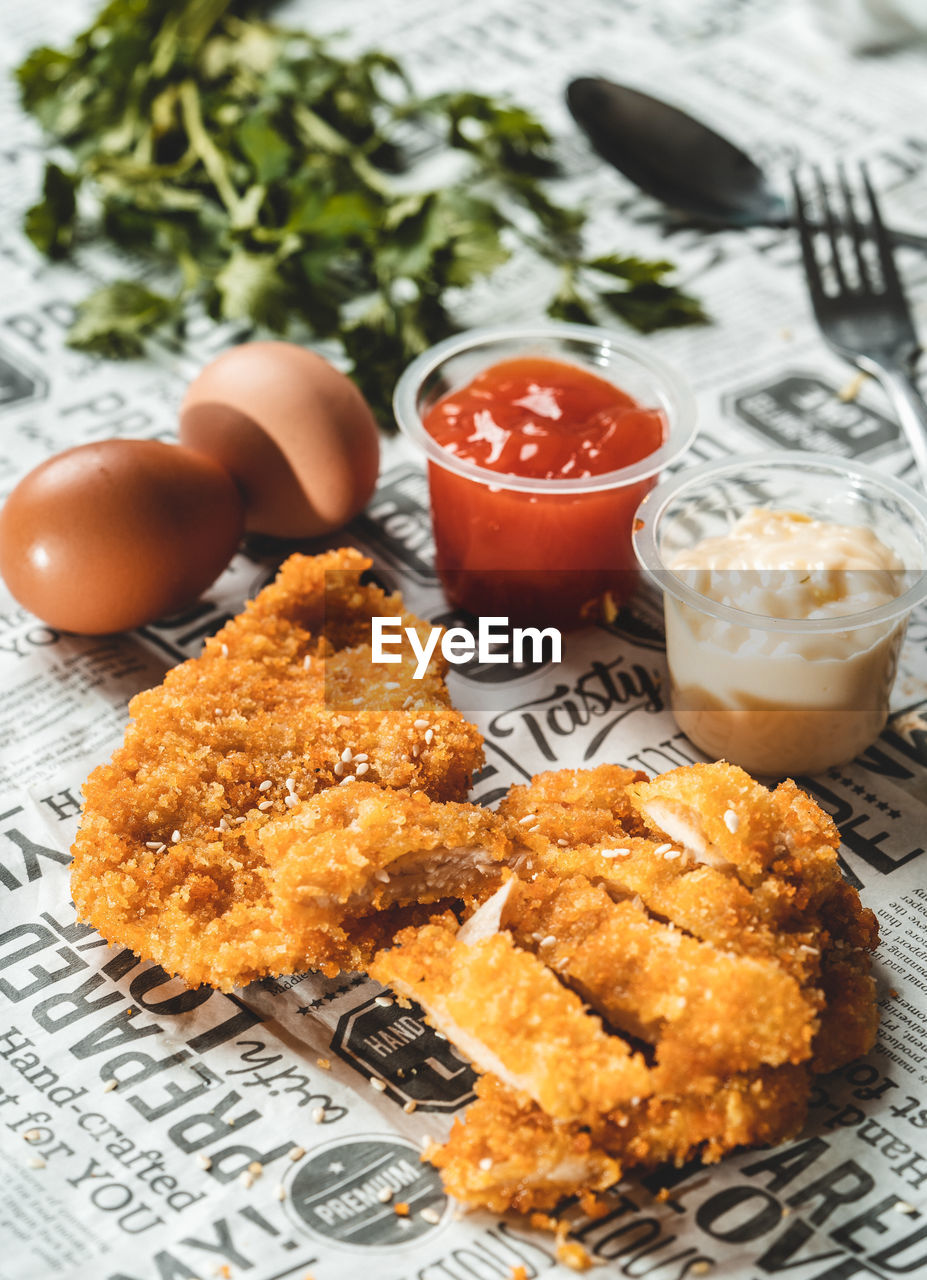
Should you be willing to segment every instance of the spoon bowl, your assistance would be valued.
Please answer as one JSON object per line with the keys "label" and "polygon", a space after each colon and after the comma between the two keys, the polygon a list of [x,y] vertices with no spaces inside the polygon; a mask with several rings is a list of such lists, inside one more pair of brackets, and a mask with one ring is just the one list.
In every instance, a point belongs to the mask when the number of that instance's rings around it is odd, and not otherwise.
{"label": "spoon bowl", "polygon": [[[645,192],[708,228],[744,228],[754,226],[788,227],[794,223],[791,208],[786,199],[770,185],[766,174],[747,154],[724,137],[680,109],[640,91],[595,76],[571,80],[566,93],[568,108],[598,154]],[[889,231],[892,241],[927,251],[927,238],[909,232]]]}
{"label": "spoon bowl", "polygon": [[790,216],[784,199],[770,189],[763,171],[738,147],[683,111],[642,92],[599,78],[574,79],[567,88],[567,103],[574,118],[587,135],[596,151],[650,196],[717,226],[787,224]]}

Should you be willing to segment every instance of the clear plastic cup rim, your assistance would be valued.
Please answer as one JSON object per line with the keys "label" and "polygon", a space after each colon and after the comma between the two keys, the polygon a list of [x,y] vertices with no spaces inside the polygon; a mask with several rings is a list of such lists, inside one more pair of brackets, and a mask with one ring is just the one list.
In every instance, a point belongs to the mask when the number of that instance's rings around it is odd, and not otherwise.
{"label": "clear plastic cup rim", "polygon": [[722,621],[756,630],[794,634],[814,634],[842,632],[890,622],[907,615],[927,597],[927,570],[920,566],[904,566],[908,573],[921,569],[916,581],[897,597],[872,609],[843,615],[808,619],[781,619],[746,611],[714,600],[698,592],[663,563],[657,539],[657,530],[663,515],[670,503],[689,486],[710,476],[721,478],[758,466],[782,469],[823,469],[846,479],[850,485],[876,487],[907,503],[921,528],[922,540],[927,548],[927,501],[907,484],[864,465],[824,454],[771,452],[725,461],[712,461],[682,470],[647,494],[638,507],[632,526],[632,544],[638,561],[648,580],[679,602]]}
{"label": "clear plastic cup rim", "polygon": [[[599,492],[627,486],[656,475],[688,448],[696,433],[696,403],[690,388],[671,366],[636,342],[598,327],[567,323],[530,326],[504,326],[470,329],[438,343],[413,360],[400,377],[394,392],[393,407],[399,430],[425,453],[428,459],[439,466],[493,489],[565,495]],[[487,350],[487,367],[492,363],[491,348],[498,343],[544,343],[552,339],[597,346],[603,355],[601,376],[608,378],[608,352],[635,363],[652,376],[669,429],[666,440],[655,452],[629,466],[610,472],[583,478],[544,479],[492,471],[448,453],[425,429],[416,405],[419,388],[445,361],[465,352]],[[551,358],[570,363],[569,353],[551,353]]]}

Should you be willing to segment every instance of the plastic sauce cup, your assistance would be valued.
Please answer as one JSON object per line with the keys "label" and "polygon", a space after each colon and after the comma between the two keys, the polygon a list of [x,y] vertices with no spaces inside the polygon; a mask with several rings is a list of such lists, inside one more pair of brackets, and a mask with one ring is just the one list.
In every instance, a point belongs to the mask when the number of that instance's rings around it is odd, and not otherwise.
{"label": "plastic sauce cup", "polygon": [[[647,496],[636,513],[633,547],[647,576],[663,591],[671,705],[676,721],[692,742],[713,759],[726,759],[754,773],[777,776],[817,773],[852,759],[879,735],[887,719],[898,656],[910,611],[927,597],[927,502],[907,485],[861,465],[820,455],[789,452],[706,464],[681,473]],[[887,602],[853,611],[854,591],[860,599],[878,571],[845,569],[847,608],[837,616],[803,617],[769,616],[716,601],[693,587],[693,571],[672,572],[673,560],[705,538],[724,535],[741,516],[758,507],[797,512],[828,523],[867,528],[899,557],[904,569],[881,577],[895,593]],[[801,567],[784,570],[733,571],[746,600],[777,599],[785,605],[803,576]]]}
{"label": "plastic sauce cup", "polygon": [[[695,433],[695,405],[691,393],[675,372],[640,345],[592,326],[563,324],[540,327],[475,329],[447,340],[420,355],[404,372],[395,390],[394,411],[400,429],[425,455],[428,465],[437,569],[450,603],[473,614],[506,616],[515,622],[569,627],[581,624],[585,610],[608,592],[617,605],[631,593],[638,572],[631,547],[631,523],[640,500],[654,485],[659,472],[688,447]],[[583,479],[541,479],[495,472],[450,454],[426,430],[422,421],[438,400],[469,383],[478,373],[502,361],[523,356],[540,356],[579,366],[611,382],[645,406],[661,410],[666,423],[664,442],[653,454],[622,469]]]}

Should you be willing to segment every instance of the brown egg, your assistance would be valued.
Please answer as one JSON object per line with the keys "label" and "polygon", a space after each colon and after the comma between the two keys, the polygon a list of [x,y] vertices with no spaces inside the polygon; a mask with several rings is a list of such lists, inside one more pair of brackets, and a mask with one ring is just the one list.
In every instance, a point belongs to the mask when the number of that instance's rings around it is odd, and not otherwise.
{"label": "brown egg", "polygon": [[243,528],[243,501],[232,479],[217,463],[182,446],[155,441],[114,439],[75,447],[45,461],[21,480],[0,511],[0,572],[14,598],[53,627],[85,634],[102,634],[131,628],[171,613],[194,600],[220,573],[236,550]]}
{"label": "brown egg", "polygon": [[367,503],[375,487],[379,465],[379,429],[367,404],[354,384],[320,356],[290,342],[249,342],[225,352],[204,368],[188,388],[180,413],[180,438],[185,444],[215,458],[234,475],[245,496],[247,529],[265,534],[290,538],[312,537],[342,527]]}

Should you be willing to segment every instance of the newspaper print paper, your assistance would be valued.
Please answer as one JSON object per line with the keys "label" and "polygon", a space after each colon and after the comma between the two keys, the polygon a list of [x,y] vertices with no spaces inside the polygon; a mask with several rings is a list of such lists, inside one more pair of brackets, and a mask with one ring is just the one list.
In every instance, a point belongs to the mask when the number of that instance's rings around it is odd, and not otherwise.
{"label": "newspaper print paper", "polygon": [[[129,697],[189,655],[272,576],[276,565],[239,555],[198,606],[124,638],[80,639],[53,633],[4,595],[0,615],[0,1280],[173,1280],[177,1278],[487,1280],[565,1274],[549,1238],[514,1218],[459,1213],[419,1154],[424,1137],[440,1138],[472,1095],[473,1071],[445,1041],[360,976],[290,975],[234,994],[194,991],[74,922],[66,867],[83,776],[119,742]],[[877,387],[841,401],[850,371],[825,350],[810,321],[793,237],[774,230],[705,234],[666,223],[656,206],[591,156],[568,119],[560,89],[575,74],[603,74],[664,94],[735,138],[780,177],[793,159],[868,158],[893,223],[927,229],[924,52],[912,47],[862,61],[816,27],[812,6],[767,0],[472,0],[465,8],[427,0],[384,6],[298,0],[283,9],[287,19],[399,52],[423,91],[458,85],[512,92],[541,113],[561,139],[571,175],[562,192],[591,211],[593,239],[604,247],[674,257],[715,318],[711,327],[657,335],[648,341],[687,375],[698,393],[702,429],[690,461],[781,446],[859,459],[911,480],[913,465]],[[877,1051],[818,1084],[807,1130],[793,1145],[622,1182],[596,1222],[572,1212],[578,1236],[607,1275],[672,1280],[708,1273],[731,1280],[835,1280],[927,1274],[927,854],[927,612],[910,624],[890,727],[854,764],[802,782],[840,824],[844,869],[879,915],[884,939],[877,962],[883,1021]],[[0,491],[58,448],[115,434],[170,439],[185,379],[241,333],[195,321],[184,348],[120,366],[71,352],[62,343],[72,305],[93,282],[128,266],[95,249],[73,266],[45,266],[18,229],[41,172],[40,138],[0,80],[0,244],[5,286],[0,312]],[[515,669],[490,691],[478,666],[452,674],[453,698],[485,733],[487,761],[473,792],[485,804],[537,769],[615,761],[656,772],[699,758],[666,711],[660,609],[645,596],[631,612],[569,640],[563,666]],[[383,581],[402,587],[411,608],[437,620],[448,614],[432,568],[425,476],[415,459],[391,441],[380,486],[366,513],[340,538],[371,552]],[[43,0],[3,12],[3,60],[11,67],[33,43],[63,40],[89,17],[89,6]],[[516,260],[465,303],[462,320],[536,318],[544,285],[535,263]],[[927,258],[907,251],[901,260],[922,327],[927,325]],[[378,1195],[386,1187],[411,1205],[404,1221]]]}

